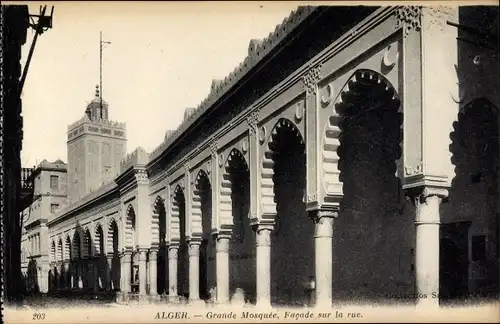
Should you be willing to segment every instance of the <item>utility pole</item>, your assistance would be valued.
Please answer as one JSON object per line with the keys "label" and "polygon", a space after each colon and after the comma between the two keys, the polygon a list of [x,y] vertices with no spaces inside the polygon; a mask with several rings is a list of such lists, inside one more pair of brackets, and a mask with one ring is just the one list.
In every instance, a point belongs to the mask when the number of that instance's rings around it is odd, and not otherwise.
{"label": "utility pole", "polygon": [[102,72],[103,68],[102,57],[103,50],[105,46],[106,45],[111,44],[111,42],[102,40],[102,30],[100,33],[100,89],[99,93],[100,107],[100,117],[102,120],[103,116],[103,110],[102,95],[103,91],[102,80]]}

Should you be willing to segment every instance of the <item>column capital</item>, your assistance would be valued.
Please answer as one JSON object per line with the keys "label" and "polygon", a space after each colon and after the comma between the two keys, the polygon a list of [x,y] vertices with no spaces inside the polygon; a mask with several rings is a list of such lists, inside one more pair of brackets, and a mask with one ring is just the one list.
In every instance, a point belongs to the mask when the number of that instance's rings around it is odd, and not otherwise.
{"label": "column capital", "polygon": [[256,230],[255,228],[256,236],[256,245],[259,246],[270,246],[271,244],[271,235],[273,228],[273,227],[265,225],[257,225]]}
{"label": "column capital", "polygon": [[323,218],[331,218],[333,219],[338,218],[338,214],[339,210],[337,209],[333,210],[329,209],[320,209],[313,211],[311,217],[315,223],[321,222]]}
{"label": "column capital", "polygon": [[169,245],[168,248],[168,260],[173,259],[177,260],[178,255],[179,245]]}
{"label": "column capital", "polygon": [[167,246],[167,250],[177,250],[179,249],[179,245],[176,241],[176,243],[171,243]]}
{"label": "column capital", "polygon": [[418,186],[420,187],[409,188],[405,190],[405,195],[416,205],[421,203],[425,203],[428,198],[433,197],[437,197],[440,201],[445,199],[449,197],[449,192],[447,187],[430,186]]}
{"label": "column capital", "polygon": [[334,219],[338,217],[338,210],[317,210],[312,217],[315,224],[315,238],[324,237],[333,237],[333,223]]}
{"label": "column capital", "polygon": [[139,249],[139,261],[146,261],[147,259],[147,251],[148,253],[147,249]]}
{"label": "column capital", "polygon": [[149,254],[149,259],[150,261],[157,260],[158,250],[156,249],[150,249]]}
{"label": "column capital", "polygon": [[190,242],[189,245],[189,256],[199,256],[199,253],[201,242],[196,241],[194,242]]}
{"label": "column capital", "polygon": [[121,259],[124,261],[122,262],[130,263],[131,261],[132,252],[128,251],[127,252],[123,252],[122,257],[121,255]]}
{"label": "column capital", "polygon": [[231,237],[229,235],[225,234],[218,234],[216,240],[216,252],[229,252],[229,248],[230,242]]}

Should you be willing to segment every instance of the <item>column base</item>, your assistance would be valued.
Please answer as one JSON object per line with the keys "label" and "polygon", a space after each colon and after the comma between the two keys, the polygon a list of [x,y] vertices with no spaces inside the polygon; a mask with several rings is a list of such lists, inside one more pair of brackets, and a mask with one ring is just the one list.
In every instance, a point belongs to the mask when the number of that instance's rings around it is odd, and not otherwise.
{"label": "column base", "polygon": [[149,298],[152,303],[157,303],[161,301],[161,299],[160,295],[156,294],[154,295],[149,295]]}
{"label": "column base", "polygon": [[215,306],[213,307],[230,307],[231,305],[230,301],[229,300],[227,301],[215,301],[213,305]]}
{"label": "column base", "polygon": [[333,302],[331,301],[317,301],[315,304],[311,305],[311,308],[319,309],[324,310],[331,310],[333,307]]}
{"label": "column base", "polygon": [[426,298],[418,298],[416,301],[416,309],[428,310],[429,309],[439,309],[440,307],[439,302],[439,298],[433,298],[429,296]]}
{"label": "column base", "polygon": [[259,300],[261,301],[257,301],[255,306],[259,308],[270,309],[272,308],[271,302],[268,300]]}
{"label": "column base", "polygon": [[187,304],[188,306],[199,307],[205,307],[206,305],[205,301],[201,299],[190,299]]}
{"label": "column base", "polygon": [[167,297],[168,303],[174,304],[178,304],[180,303],[180,299],[179,296],[175,295],[177,296],[170,296],[170,295]]}

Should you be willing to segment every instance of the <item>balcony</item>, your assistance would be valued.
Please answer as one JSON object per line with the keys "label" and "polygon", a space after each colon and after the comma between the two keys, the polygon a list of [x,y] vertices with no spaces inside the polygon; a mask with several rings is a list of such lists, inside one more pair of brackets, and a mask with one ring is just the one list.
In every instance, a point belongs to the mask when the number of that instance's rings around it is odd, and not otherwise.
{"label": "balcony", "polygon": [[36,168],[21,168],[21,175],[20,198],[20,202],[19,206],[21,211],[28,207],[32,203],[34,187],[33,184],[33,179],[31,176],[35,169]]}

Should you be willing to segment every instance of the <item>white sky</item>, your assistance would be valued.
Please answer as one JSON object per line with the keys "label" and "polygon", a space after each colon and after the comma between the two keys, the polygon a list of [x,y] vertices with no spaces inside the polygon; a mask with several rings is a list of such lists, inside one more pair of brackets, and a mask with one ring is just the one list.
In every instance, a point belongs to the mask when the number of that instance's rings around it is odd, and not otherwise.
{"label": "white sky", "polygon": [[[162,142],[166,129],[175,129],[182,120],[185,107],[195,107],[208,95],[212,79],[224,78],[246,57],[249,39],[266,37],[299,3],[176,3],[160,2],[148,3],[124,2],[104,3],[74,2],[70,3],[56,2],[55,6],[53,28],[39,36],[23,92],[24,135],[22,157],[23,167],[30,167],[45,159],[53,161],[59,158],[67,162],[66,142],[67,126],[83,116],[87,103],[94,98],[95,87],[99,82],[99,32],[103,30],[103,39],[113,43],[104,49],[103,64],[103,97],[110,105],[110,119],[127,123],[128,152],[141,145],[149,152]],[[23,49],[23,67],[32,42],[33,32],[29,29],[27,42]],[[38,13],[40,3],[32,2],[29,7],[32,14]]]}

